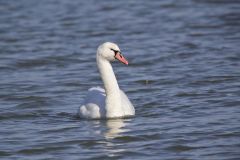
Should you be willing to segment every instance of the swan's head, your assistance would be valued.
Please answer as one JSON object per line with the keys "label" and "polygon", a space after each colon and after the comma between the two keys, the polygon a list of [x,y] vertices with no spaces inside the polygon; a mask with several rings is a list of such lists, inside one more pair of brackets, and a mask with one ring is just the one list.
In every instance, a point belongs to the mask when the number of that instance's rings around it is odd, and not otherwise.
{"label": "swan's head", "polygon": [[118,46],[117,45],[117,44],[109,42],[106,42],[102,44],[98,47],[97,54],[98,58],[102,58],[109,61],[113,61],[116,60],[116,59],[125,64],[128,65],[128,61],[125,59],[121,53],[121,52]]}

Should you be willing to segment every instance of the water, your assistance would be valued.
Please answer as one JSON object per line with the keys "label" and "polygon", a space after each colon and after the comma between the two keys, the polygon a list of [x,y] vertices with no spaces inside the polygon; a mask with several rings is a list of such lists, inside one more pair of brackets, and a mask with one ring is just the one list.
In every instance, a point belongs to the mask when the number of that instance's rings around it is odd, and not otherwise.
{"label": "water", "polygon": [[[175,159],[204,159],[227,160],[240,159],[240,45],[240,3],[236,0],[192,0],[180,1],[176,0],[154,1],[99,1],[95,0],[81,1],[55,0],[32,1],[28,0],[18,1],[0,1],[0,127],[0,159],[29,159],[33,160],[46,159],[162,159],[166,160]],[[101,81],[96,67],[95,54],[97,46],[106,41],[112,41],[117,43],[131,64],[127,67],[119,63],[113,64],[120,86],[127,94],[136,108],[136,116],[130,119],[104,120],[85,121],[79,119],[75,116],[78,108],[84,97],[88,88],[101,85]]]}

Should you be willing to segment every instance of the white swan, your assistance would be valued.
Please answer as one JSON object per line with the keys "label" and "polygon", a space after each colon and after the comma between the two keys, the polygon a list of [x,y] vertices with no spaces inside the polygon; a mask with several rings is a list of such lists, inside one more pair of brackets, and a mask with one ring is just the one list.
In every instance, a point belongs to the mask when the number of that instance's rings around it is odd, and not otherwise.
{"label": "white swan", "polygon": [[99,46],[97,50],[96,59],[98,68],[104,85],[104,89],[100,87],[94,87],[89,89],[87,96],[84,101],[84,103],[80,106],[78,114],[82,118],[92,119],[109,118],[119,118],[131,116],[135,115],[135,111],[134,107],[124,92],[120,89],[118,84],[110,62],[116,59],[125,64],[128,65],[128,61],[123,57],[118,46],[115,44],[110,42],[106,42]]}

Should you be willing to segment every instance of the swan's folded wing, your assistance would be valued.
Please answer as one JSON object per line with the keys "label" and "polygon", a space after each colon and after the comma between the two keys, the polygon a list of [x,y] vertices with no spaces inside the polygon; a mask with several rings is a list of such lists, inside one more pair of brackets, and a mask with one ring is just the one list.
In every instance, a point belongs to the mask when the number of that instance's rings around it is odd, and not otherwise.
{"label": "swan's folded wing", "polygon": [[105,90],[100,87],[93,87],[89,89],[86,98],[84,100],[83,104],[80,106],[79,111],[79,116],[83,118],[100,118],[105,116],[105,99],[106,95],[105,94]]}

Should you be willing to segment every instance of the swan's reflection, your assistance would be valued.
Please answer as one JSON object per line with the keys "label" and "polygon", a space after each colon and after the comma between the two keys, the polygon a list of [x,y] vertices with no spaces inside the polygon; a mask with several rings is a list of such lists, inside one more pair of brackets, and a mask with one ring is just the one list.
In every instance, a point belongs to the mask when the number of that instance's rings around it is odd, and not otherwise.
{"label": "swan's reflection", "polygon": [[106,125],[107,129],[106,133],[104,135],[106,139],[112,139],[118,137],[120,135],[122,135],[120,134],[127,131],[127,129],[123,127],[127,126],[126,125],[126,124],[123,119],[114,119],[106,121]]}
{"label": "swan's reflection", "polygon": [[112,120],[107,120],[93,121],[94,125],[95,124],[93,129],[95,134],[101,136],[102,136],[106,139],[102,140],[99,140],[102,142],[100,142],[103,146],[105,153],[110,157],[114,157],[122,154],[127,150],[121,146],[116,140],[115,138],[122,137],[123,137],[126,132],[130,131],[129,127],[128,126],[131,119],[110,119]]}
{"label": "swan's reflection", "polygon": [[125,133],[130,130],[128,128],[127,130],[128,121],[125,119],[112,119],[114,120],[110,120],[106,121],[106,124],[107,130],[104,135],[104,136],[106,140],[106,146],[105,150],[108,156],[113,158],[114,157],[118,156],[125,153],[124,152],[127,150],[124,148],[120,146],[122,145],[120,145],[114,141],[115,138],[124,136],[124,132]]}
{"label": "swan's reflection", "polygon": [[121,136],[121,132],[122,133],[129,131],[130,130],[126,128],[130,120],[131,119],[112,119],[108,120],[100,120],[92,121],[93,125],[93,131],[95,134],[104,136],[107,139],[113,139],[119,136]]}

